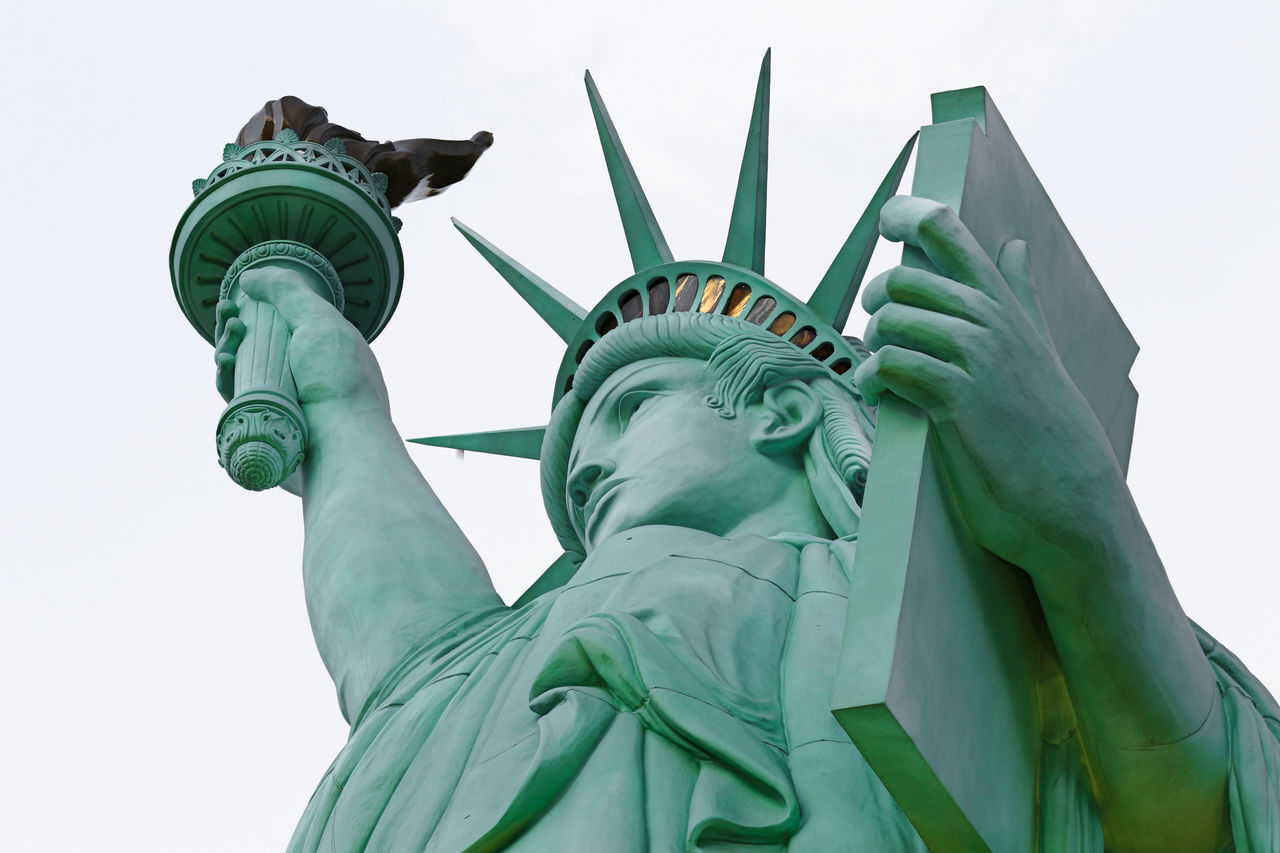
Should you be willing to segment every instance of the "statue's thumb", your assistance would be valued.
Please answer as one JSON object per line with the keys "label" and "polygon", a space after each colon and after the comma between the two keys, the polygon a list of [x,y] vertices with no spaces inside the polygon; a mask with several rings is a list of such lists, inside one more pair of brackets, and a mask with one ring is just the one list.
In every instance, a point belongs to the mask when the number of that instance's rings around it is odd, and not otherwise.
{"label": "statue's thumb", "polygon": [[997,262],[997,268],[1032,324],[1047,342],[1052,342],[1035,286],[1030,256],[1030,246],[1025,240],[1011,239],[1001,248]]}

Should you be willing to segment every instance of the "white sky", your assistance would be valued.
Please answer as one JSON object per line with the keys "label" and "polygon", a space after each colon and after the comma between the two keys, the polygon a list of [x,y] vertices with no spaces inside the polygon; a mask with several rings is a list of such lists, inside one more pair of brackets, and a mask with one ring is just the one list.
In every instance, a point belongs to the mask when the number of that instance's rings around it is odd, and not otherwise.
{"label": "white sky", "polygon": [[[1239,654],[1268,685],[1280,687],[1275,611],[1280,563],[1269,541],[1280,509],[1274,360],[1277,318],[1277,17],[1272,4],[1099,2],[926,4],[629,2],[625,4],[431,3],[152,4],[17,4],[0,29],[0,94],[10,142],[1,178],[5,321],[0,354],[8,368],[0,461],[4,581],[0,593],[5,773],[0,774],[0,849],[18,851],[279,851],[346,732],[307,626],[300,581],[301,515],[290,495],[243,493],[216,466],[212,434],[222,403],[213,388],[211,350],[182,319],[167,276],[168,243],[196,179],[218,164],[222,145],[264,101],[290,92],[328,107],[333,118],[376,138],[497,136],[470,178],[441,197],[401,209],[407,278],[398,314],[376,345],[406,437],[541,423],[547,416],[559,342],[447,224],[455,214],[586,306],[630,271],[580,77],[591,67],[677,257],[719,257],[761,53],[774,47],[768,276],[802,295],[817,281],[903,140],[929,117],[930,92],[985,83],[1107,290],[1144,348],[1132,375],[1142,395],[1130,481],[1186,610]],[[502,593],[513,598],[558,552],[538,500],[535,464],[416,447],[414,456],[487,560]],[[885,248],[871,272],[897,261]]]}

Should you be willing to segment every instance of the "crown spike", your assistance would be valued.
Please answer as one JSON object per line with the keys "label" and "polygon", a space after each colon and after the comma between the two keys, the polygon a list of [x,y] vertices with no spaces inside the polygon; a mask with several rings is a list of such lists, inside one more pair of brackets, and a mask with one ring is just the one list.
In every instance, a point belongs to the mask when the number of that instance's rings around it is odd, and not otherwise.
{"label": "crown spike", "polygon": [[545,281],[518,263],[457,219],[452,219],[453,224],[513,288],[566,343],[571,340],[586,316],[587,311]]}
{"label": "crown spike", "polygon": [[767,50],[762,61],[754,104],[729,226],[729,230],[723,257],[724,262],[750,268],[759,275],[764,275],[770,84],[770,64],[771,50]]}
{"label": "crown spike", "polygon": [[459,434],[423,438],[409,439],[409,442],[432,446],[450,448],[462,451],[473,451],[518,458],[539,459],[546,426],[535,427]]}
{"label": "crown spike", "polygon": [[587,71],[585,82],[627,242],[636,272],[674,260],[666,242],[591,75]]}
{"label": "crown spike", "polygon": [[838,331],[843,330],[874,250],[879,233],[879,213],[886,201],[896,193],[918,134],[913,134],[903,148],[811,297],[805,304]]}

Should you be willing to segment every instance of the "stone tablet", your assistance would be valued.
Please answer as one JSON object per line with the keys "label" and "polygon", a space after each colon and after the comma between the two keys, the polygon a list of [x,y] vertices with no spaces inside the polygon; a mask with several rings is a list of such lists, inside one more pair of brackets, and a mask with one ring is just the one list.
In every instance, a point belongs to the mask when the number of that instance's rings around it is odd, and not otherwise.
{"label": "stone tablet", "polygon": [[[1030,583],[1021,572],[974,544],[956,508],[923,412],[887,394],[882,400],[850,597],[850,609],[833,703],[834,713],[932,850],[1012,852],[1035,849],[1037,781],[1042,729],[1040,692],[1058,673]],[[1138,349],[983,87],[934,94],[932,125],[922,129],[912,194],[950,204],[993,260],[1008,239],[1027,240],[1047,330],[1067,370],[1107,432],[1122,468],[1127,464],[1138,396],[1127,376]],[[907,246],[903,264],[931,268],[921,251]]]}

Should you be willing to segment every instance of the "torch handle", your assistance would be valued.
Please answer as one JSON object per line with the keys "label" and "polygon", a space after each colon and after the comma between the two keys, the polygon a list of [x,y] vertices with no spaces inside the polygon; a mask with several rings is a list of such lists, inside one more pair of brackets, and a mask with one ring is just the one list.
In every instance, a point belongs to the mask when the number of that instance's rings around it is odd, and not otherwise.
{"label": "torch handle", "polygon": [[239,395],[257,389],[275,389],[296,398],[296,390],[288,362],[289,331],[283,319],[272,305],[254,299],[240,293],[235,300],[239,308],[239,317],[245,323],[246,333],[238,350],[235,372],[235,395]]}
{"label": "torch handle", "polygon": [[341,285],[329,262],[311,248],[284,240],[252,246],[228,271],[220,296],[236,301],[246,331],[236,354],[233,397],[218,422],[217,443],[220,463],[237,484],[249,490],[264,490],[279,485],[292,474],[305,455],[308,435],[288,357],[290,333],[282,317],[270,304],[248,297],[238,286],[239,274],[249,268],[284,267],[301,274],[310,287],[341,309],[343,301]]}

